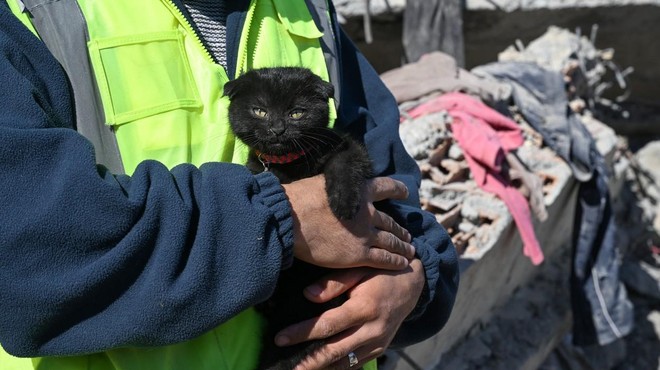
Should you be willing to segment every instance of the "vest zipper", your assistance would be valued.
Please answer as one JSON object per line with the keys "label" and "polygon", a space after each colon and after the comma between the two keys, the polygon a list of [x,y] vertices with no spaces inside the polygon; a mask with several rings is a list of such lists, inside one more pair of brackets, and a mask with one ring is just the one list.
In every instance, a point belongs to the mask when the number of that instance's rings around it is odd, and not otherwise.
{"label": "vest zipper", "polygon": [[[249,51],[247,50],[247,46],[249,41],[251,26],[254,16],[256,5],[257,0],[251,0],[250,3],[243,26],[243,31],[241,37],[239,41],[240,60],[237,64],[234,77],[236,78],[242,74],[247,67],[246,67]],[[256,46],[258,41],[258,37],[260,33],[257,28],[257,39],[254,46]]]}
{"label": "vest zipper", "polygon": [[193,37],[196,43],[204,52],[205,57],[213,64],[217,64],[214,58],[205,45],[197,33],[194,28],[178,6],[171,0],[163,0],[163,2],[169,9],[173,13],[175,17],[189,32]]}

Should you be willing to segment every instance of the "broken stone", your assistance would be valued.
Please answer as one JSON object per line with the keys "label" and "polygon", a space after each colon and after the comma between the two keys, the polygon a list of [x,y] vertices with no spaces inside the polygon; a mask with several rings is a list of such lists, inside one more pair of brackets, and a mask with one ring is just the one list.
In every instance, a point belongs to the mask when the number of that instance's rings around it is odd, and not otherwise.
{"label": "broken stone", "polygon": [[452,140],[446,139],[441,142],[435,149],[430,152],[428,160],[428,163],[433,166],[437,166],[441,165],[443,159],[444,159],[452,144]]}
{"label": "broken stone", "polygon": [[618,140],[614,130],[597,119],[593,115],[590,111],[584,111],[582,115],[578,115],[580,119],[596,142],[596,146],[599,152],[603,155],[607,155],[608,153],[612,153],[617,144]]}
{"label": "broken stone", "polygon": [[446,140],[452,138],[447,126],[447,122],[449,122],[449,118],[446,112],[440,112],[417,118],[413,121],[407,120],[400,124],[400,135],[406,151],[416,160],[421,160],[429,158],[431,152],[437,148]]}
{"label": "broken stone", "polygon": [[658,187],[660,176],[660,161],[657,159],[660,158],[660,141],[654,141],[649,143],[639,150],[635,155],[640,170],[643,171],[646,176],[642,178],[644,187],[649,196],[656,200],[660,200],[660,192],[658,191]]}
{"label": "broken stone", "polygon": [[452,144],[450,148],[448,153],[448,157],[455,160],[462,160],[464,159],[464,155],[462,149],[455,143]]}
{"label": "broken stone", "polygon": [[487,225],[487,227],[481,227],[477,228],[474,234],[475,244],[475,249],[470,251],[466,250],[464,258],[478,258],[495,244],[498,238],[506,227],[512,222],[512,218],[504,202],[492,195],[483,192],[479,190],[474,192],[470,196],[465,198],[461,213],[464,219],[475,225]]}
{"label": "broken stone", "polygon": [[[609,107],[610,110],[626,114],[619,104],[630,95],[630,91],[627,76],[632,72],[632,68],[621,69],[612,61],[614,51],[610,49],[602,50],[597,49],[594,44],[598,27],[594,26],[590,38],[574,33],[560,27],[550,26],[542,36],[532,41],[527,47],[517,46],[511,46],[498,55],[498,60],[503,61],[518,61],[533,62],[549,70],[563,74],[566,81],[569,100],[577,100],[572,107],[575,111],[584,111],[580,107],[579,100],[584,101],[584,105],[592,108],[597,104]],[[605,93],[613,87],[619,87],[619,95],[613,98],[605,98]]]}

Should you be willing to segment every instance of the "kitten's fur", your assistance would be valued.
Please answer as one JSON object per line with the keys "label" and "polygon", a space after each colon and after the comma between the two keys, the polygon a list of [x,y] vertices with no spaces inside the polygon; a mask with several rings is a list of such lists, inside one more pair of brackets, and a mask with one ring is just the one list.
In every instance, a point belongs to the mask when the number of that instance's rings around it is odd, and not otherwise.
{"label": "kitten's fur", "polygon": [[[363,146],[348,137],[329,128],[329,98],[333,96],[334,90],[332,85],[324,81],[307,69],[295,67],[280,67],[252,70],[225,85],[224,92],[230,99],[229,119],[232,130],[241,141],[251,148],[247,166],[254,174],[269,170],[284,183],[324,173],[326,181],[326,190],[330,207],[338,219],[350,219],[358,212],[362,189],[367,178],[372,176],[371,163]],[[257,307],[267,319],[268,327],[264,334],[260,369],[291,369],[303,358],[322,344],[316,342],[281,348],[274,345],[274,335],[280,330],[292,324],[317,316],[328,309],[342,303],[337,301],[322,305],[311,303],[302,294],[304,288],[326,274],[329,270],[294,260],[293,266],[281,273],[276,290],[271,298]],[[300,157],[288,163],[273,163],[280,161],[271,156],[285,156],[289,153],[298,153],[288,158]]]}

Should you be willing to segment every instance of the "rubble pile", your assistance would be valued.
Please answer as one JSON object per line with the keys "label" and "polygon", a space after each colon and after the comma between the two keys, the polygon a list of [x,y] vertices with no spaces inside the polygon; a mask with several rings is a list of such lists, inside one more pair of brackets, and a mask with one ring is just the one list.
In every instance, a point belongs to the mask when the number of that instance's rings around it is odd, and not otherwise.
{"label": "rubble pile", "polygon": [[[380,75],[399,103],[401,137],[406,150],[415,158],[423,176],[419,194],[423,208],[433,213],[449,233],[464,263],[459,297],[450,321],[442,332],[434,338],[405,350],[408,368],[443,368],[445,354],[452,364],[464,368],[538,368],[558,344],[594,340],[597,348],[610,348],[632,331],[632,307],[619,277],[618,252],[627,250],[609,210],[612,196],[616,217],[623,217],[618,209],[637,198],[620,196],[631,182],[618,180],[630,176],[638,180],[637,189],[648,191],[655,178],[631,171],[637,161],[622,138],[600,120],[613,114],[626,115],[619,103],[627,98],[627,78],[632,69],[620,69],[614,62],[614,50],[598,50],[593,44],[595,31],[588,37],[551,26],[545,34],[525,47],[520,42],[501,53],[498,62],[476,67],[469,71],[457,67],[452,58],[442,53],[430,53],[418,61]],[[581,337],[580,326],[592,319],[609,318],[596,338]],[[647,197],[636,211],[649,220],[657,220],[658,198]],[[589,299],[602,298],[599,289],[608,289],[604,300],[590,302],[593,312],[583,310],[571,299],[576,293]],[[572,255],[592,252],[592,260],[577,271]],[[532,320],[540,329],[521,333],[515,328]],[[568,277],[582,274],[584,280],[577,284]],[[548,296],[553,291],[563,292],[557,301]],[[598,279],[609,286],[588,286]],[[640,229],[630,227],[630,236]],[[510,195],[515,191],[523,202]]]}
{"label": "rubble pile", "polygon": [[[472,176],[462,150],[453,138],[450,130],[451,118],[446,112],[439,112],[414,119],[406,118],[401,122],[400,133],[405,147],[417,162],[423,175],[420,190],[420,196],[423,208],[435,214],[438,221],[447,229],[459,253],[465,258],[477,259],[491,248],[502,232],[513,220],[504,202],[492,194],[479,189]],[[559,158],[549,149],[542,144],[542,138],[517,114],[516,116],[523,129],[524,145],[517,150],[516,155],[525,167],[517,173],[512,169],[509,174],[519,188],[528,197],[532,196],[531,191],[519,180],[520,176],[538,176],[542,184],[540,196],[544,205],[554,200],[558,192],[570,176],[570,172]],[[408,102],[402,105],[403,109],[428,100],[437,95],[431,95],[414,102]],[[406,117],[405,109],[401,116]]]}
{"label": "rubble pile", "polygon": [[[402,67],[399,71],[386,72],[382,77],[400,103],[401,119],[400,133],[405,147],[417,162],[423,175],[420,192],[423,208],[435,214],[438,220],[449,232],[460,254],[465,258],[477,259],[490,249],[504,228],[514,220],[502,199],[477,187],[461,148],[454,139],[451,130],[452,118],[445,110],[413,118],[408,112],[427,102],[452,91],[462,91],[493,105],[520,125],[524,144],[515,150],[514,157],[508,156],[504,176],[529,199],[536,220],[542,222],[545,216],[542,207],[551,203],[571,175],[561,158],[543,142],[543,138],[526,120],[515,103],[502,106],[512,92],[510,87],[497,81],[475,68],[472,73],[456,67],[447,55],[439,54],[428,55],[419,63]],[[519,42],[500,53],[500,60],[533,62],[546,69],[562,74],[566,83],[569,107],[575,112],[594,138],[601,154],[609,154],[616,143],[616,136],[608,126],[598,120],[594,111],[605,106],[609,109],[620,109],[616,103],[626,98],[626,77],[632,69],[621,70],[613,61],[614,50],[597,50],[589,39],[564,29],[551,26],[545,34],[524,48]],[[415,72],[419,77],[405,81],[396,74],[407,69]],[[604,96],[611,87],[617,87],[622,93],[612,100]],[[430,68],[420,64],[436,64],[431,71],[434,75],[424,75]],[[412,84],[419,84],[417,95],[409,90]],[[523,165],[514,168],[515,158]]]}

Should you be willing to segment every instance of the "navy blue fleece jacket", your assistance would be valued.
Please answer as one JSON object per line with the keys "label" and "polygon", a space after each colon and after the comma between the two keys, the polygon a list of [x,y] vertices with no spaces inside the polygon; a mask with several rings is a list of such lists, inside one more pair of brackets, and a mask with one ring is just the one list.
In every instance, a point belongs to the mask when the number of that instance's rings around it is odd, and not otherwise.
{"label": "navy blue fleece jacket", "polygon": [[[66,75],[42,43],[14,18],[4,0],[0,0],[0,237],[0,343],[10,353],[20,356],[67,355],[94,352],[116,347],[165,345],[193,338],[217,326],[239,312],[267,298],[273,291],[280,269],[291,259],[293,238],[290,204],[275,177],[267,173],[253,176],[243,166],[211,162],[198,168],[183,164],[169,171],[161,164],[149,160],[140,165],[132,176],[114,175],[96,165],[92,145],[74,130],[75,120],[72,96]],[[444,326],[453,305],[458,281],[457,261],[451,241],[432,215],[419,210],[417,192],[419,173],[414,161],[406,154],[398,136],[398,114],[397,105],[372,68],[337,27],[342,73],[342,99],[337,126],[364,140],[375,163],[376,174],[392,176],[406,183],[412,192],[409,201],[380,204],[414,235],[413,243],[426,271],[427,285],[415,311],[399,331],[394,344],[405,345],[428,337]],[[240,25],[245,11],[237,11],[228,18],[228,31]],[[229,53],[234,44],[228,39]]]}

